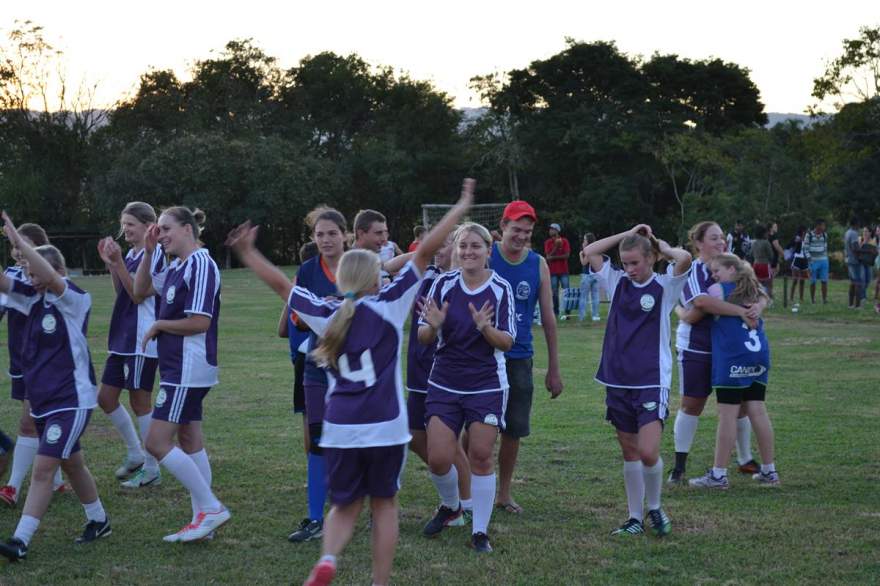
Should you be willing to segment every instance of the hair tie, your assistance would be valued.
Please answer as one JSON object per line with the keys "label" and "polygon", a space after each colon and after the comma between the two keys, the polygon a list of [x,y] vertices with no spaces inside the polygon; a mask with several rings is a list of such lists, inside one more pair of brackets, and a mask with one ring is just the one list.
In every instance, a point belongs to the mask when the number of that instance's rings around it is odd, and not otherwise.
{"label": "hair tie", "polygon": [[344,293],[343,297],[346,299],[352,299],[352,300],[356,299],[356,293],[352,291],[349,291]]}

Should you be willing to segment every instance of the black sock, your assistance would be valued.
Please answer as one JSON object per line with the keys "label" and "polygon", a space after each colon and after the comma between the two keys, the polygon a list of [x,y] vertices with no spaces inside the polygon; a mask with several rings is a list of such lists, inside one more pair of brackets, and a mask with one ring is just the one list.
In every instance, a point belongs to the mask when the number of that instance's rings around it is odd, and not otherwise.
{"label": "black sock", "polygon": [[682,472],[686,470],[686,464],[688,453],[686,452],[675,452],[675,464],[674,468]]}

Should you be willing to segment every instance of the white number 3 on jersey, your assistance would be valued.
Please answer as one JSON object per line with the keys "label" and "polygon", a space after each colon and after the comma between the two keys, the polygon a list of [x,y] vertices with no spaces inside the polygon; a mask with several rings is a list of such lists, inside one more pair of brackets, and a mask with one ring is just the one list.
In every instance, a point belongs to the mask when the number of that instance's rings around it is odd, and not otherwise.
{"label": "white number 3 on jersey", "polygon": [[350,368],[348,358],[346,354],[342,354],[338,359],[339,373],[346,379],[355,382],[361,382],[370,387],[376,385],[376,377],[371,352],[369,348],[359,355],[359,361],[361,365],[360,369],[352,371]]}
{"label": "white number 3 on jersey", "polygon": [[744,322],[742,325],[743,328],[748,330],[749,337],[748,341],[744,342],[744,346],[751,352],[757,352],[761,350],[762,346],[759,338],[757,330],[753,330],[749,328]]}

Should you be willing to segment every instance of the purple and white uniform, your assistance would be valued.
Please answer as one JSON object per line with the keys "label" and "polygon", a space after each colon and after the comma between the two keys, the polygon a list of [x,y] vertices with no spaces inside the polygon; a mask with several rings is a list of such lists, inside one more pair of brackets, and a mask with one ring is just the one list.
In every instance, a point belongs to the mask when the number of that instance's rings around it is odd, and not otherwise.
{"label": "purple and white uniform", "polygon": [[[714,316],[706,315],[697,324],[690,324],[680,321],[677,328],[676,345],[678,353],[680,392],[681,395],[705,398],[712,393],[711,331]],[[708,295],[708,288],[715,283],[708,265],[698,258],[693,261],[689,277],[681,294],[681,304],[687,309],[691,308],[695,299],[702,295]]]}
{"label": "purple and white uniform", "polygon": [[[149,297],[139,304],[134,303],[125,288],[120,286],[117,291],[117,295],[111,318],[108,339],[109,354],[105,366],[101,382],[110,386],[132,390],[152,390],[158,361],[157,345],[156,340],[151,340],[144,351],[142,343],[144,336],[155,320],[158,303],[158,295]],[[137,252],[131,249],[126,255],[124,260],[127,272],[134,276],[144,257],[144,248]],[[165,256],[161,248],[157,248],[151,260],[151,275],[160,272],[165,268]]]}
{"label": "purple and white uniform", "polygon": [[429,378],[425,420],[437,416],[457,434],[463,426],[475,421],[503,428],[507,394],[509,388],[504,352],[491,346],[477,329],[470,312],[469,303],[479,310],[487,302],[494,307],[494,327],[516,339],[515,303],[510,284],[493,271],[485,283],[473,291],[463,281],[461,269],[442,274],[436,279],[429,293],[429,298],[439,307],[449,303],[446,319],[438,333],[437,348]]}
{"label": "purple and white uniform", "polygon": [[[333,504],[346,504],[366,495],[389,498],[398,492],[405,455],[405,446],[410,440],[400,361],[403,348],[403,328],[423,278],[413,263],[408,263],[393,282],[381,289],[378,295],[360,298],[355,303],[355,313],[338,358],[338,368],[326,368],[329,382],[320,444],[327,459],[330,497]],[[334,314],[343,302],[337,299],[320,298],[298,285],[291,292],[288,305],[319,337],[323,336]]]}
{"label": "purple and white uniform", "polygon": [[210,388],[218,383],[218,366],[217,355],[221,281],[219,270],[207,250],[201,247],[184,260],[175,259],[167,267],[152,275],[153,286],[160,298],[157,320],[181,320],[193,315],[202,315],[211,318],[209,329],[205,332],[188,336],[160,333],[157,344],[161,388],[156,398],[153,418],[180,424],[201,420],[201,402]]}
{"label": "purple and white uniform", "polygon": [[[410,329],[408,345],[406,386],[408,391],[407,406],[409,421],[409,429],[414,430],[425,430],[425,401],[428,388],[428,379],[432,366],[437,345],[436,341],[429,345],[419,343],[418,338],[419,321],[421,316],[418,310],[418,306],[414,304],[410,318]],[[417,298],[418,299],[427,297],[434,282],[441,272],[438,268],[432,265],[427,268]]]}
{"label": "purple and white uniform", "polygon": [[[7,342],[9,354],[9,367],[8,374],[11,380],[11,398],[20,401],[27,399],[22,368],[21,356],[24,345],[22,339],[27,316],[9,306],[8,302],[4,298],[3,305],[8,309],[6,317],[7,321],[8,335]],[[25,271],[15,264],[4,271],[4,275],[14,281],[20,282],[26,285],[31,285]],[[32,289],[31,294],[36,293]]]}
{"label": "purple and white uniform", "polygon": [[670,314],[689,275],[688,271],[678,276],[673,275],[674,266],[670,265],[666,274],[655,273],[644,283],[634,283],[623,270],[616,269],[606,260],[596,276],[608,292],[611,302],[601,358],[596,380],[607,387],[606,404],[608,408],[606,417],[618,430],[636,434],[639,427],[654,420],[664,420],[667,414],[668,390],[671,384]]}
{"label": "purple and white uniform", "polygon": [[38,454],[66,460],[79,449],[79,439],[86,427],[90,412],[97,404],[96,382],[87,341],[87,332],[92,297],[65,278],[66,289],[60,296],[52,293],[39,294],[31,287],[21,281],[13,281],[13,289],[8,295],[7,306],[27,316],[23,332],[21,354],[23,375],[31,411],[41,437]]}

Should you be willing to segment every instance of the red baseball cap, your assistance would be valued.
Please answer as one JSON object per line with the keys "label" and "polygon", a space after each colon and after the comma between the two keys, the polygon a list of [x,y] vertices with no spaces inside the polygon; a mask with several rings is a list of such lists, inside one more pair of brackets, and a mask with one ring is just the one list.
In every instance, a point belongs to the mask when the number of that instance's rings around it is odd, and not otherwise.
{"label": "red baseball cap", "polygon": [[537,223],[537,216],[533,207],[524,200],[517,200],[509,203],[504,209],[502,219],[514,221],[518,220],[524,217],[528,217]]}

